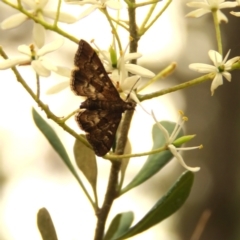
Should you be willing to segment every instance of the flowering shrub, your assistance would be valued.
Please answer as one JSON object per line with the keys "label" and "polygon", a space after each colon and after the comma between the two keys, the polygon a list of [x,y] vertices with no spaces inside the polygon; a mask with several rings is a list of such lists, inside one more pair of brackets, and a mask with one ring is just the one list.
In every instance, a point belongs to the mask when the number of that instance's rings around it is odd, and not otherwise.
{"label": "flowering shrub", "polygon": [[[186,200],[190,192],[194,177],[193,172],[199,171],[200,167],[189,166],[184,162],[181,152],[187,150],[201,149],[202,145],[195,147],[180,147],[196,136],[183,134],[183,125],[188,119],[180,110],[178,122],[163,121],[159,122],[154,113],[154,109],[148,109],[143,106],[142,102],[204,82],[208,80],[212,81],[210,89],[212,95],[223,82],[223,77],[231,82],[231,71],[240,68],[240,57],[236,56],[228,60],[230,49],[226,54],[223,54],[220,26],[222,22],[228,23],[227,16],[220,10],[226,8],[233,8],[240,5],[240,1],[210,0],[190,1],[187,6],[198,9],[188,13],[185,17],[201,17],[205,14],[212,14],[217,43],[216,50],[209,50],[208,54],[213,64],[193,63],[189,65],[189,69],[207,74],[173,87],[154,91],[146,94],[140,92],[161,78],[167,78],[175,69],[177,64],[171,64],[157,74],[137,64],[137,60],[142,56],[137,49],[142,37],[161,16],[163,12],[168,10],[171,0],[163,0],[162,8],[155,15],[153,11],[160,2],[156,0],[138,3],[132,0],[121,2],[114,0],[86,0],[64,1],[74,8],[74,5],[89,6],[76,17],[61,10],[62,1],[58,0],[56,10],[48,10],[48,0],[19,0],[15,2],[8,0],[1,0],[4,4],[20,12],[10,16],[1,23],[1,28],[4,30],[17,27],[27,20],[33,21],[32,44],[28,45],[19,45],[18,51],[25,56],[13,56],[4,50],[4,46],[0,46],[0,71],[10,68],[14,72],[16,79],[44,112],[46,116],[63,129],[75,139],[74,150],[74,157],[79,169],[75,168],[60,139],[45,119],[39,114],[37,110],[33,109],[33,118],[38,128],[44,135],[80,185],[91,205],[97,217],[97,222],[95,230],[95,240],[124,239],[137,235],[157,224],[178,210]],[[108,160],[111,164],[109,182],[102,205],[99,204],[97,188],[97,163],[94,149],[100,147],[91,145],[87,140],[89,132],[87,132],[87,138],[72,129],[67,120],[83,110],[78,109],[64,117],[57,116],[42,99],[40,95],[41,84],[40,78],[49,77],[54,72],[65,77],[66,81],[51,88],[47,93],[56,94],[69,85],[69,79],[74,77],[71,69],[54,62],[46,55],[54,51],[61,51],[61,47],[66,39],[80,45],[79,40],[58,26],[59,22],[71,24],[81,20],[96,11],[100,11],[106,18],[110,26],[113,37],[106,40],[112,43],[108,50],[101,49],[97,44],[97,39],[90,44],[95,50],[114,86],[123,100],[135,102],[145,114],[155,122],[152,128],[153,142],[153,148],[146,152],[132,152],[125,146],[130,144],[127,138],[134,110],[128,110],[123,115],[111,150],[106,155],[102,156],[102,160]],[[113,202],[124,194],[143,183],[157,173],[172,159],[176,159],[186,170],[164,196],[161,196],[140,221],[133,225],[134,213],[130,211],[118,213],[107,227],[106,224]],[[81,69],[76,60],[79,56],[75,55],[75,70],[84,71],[78,77],[80,92],[91,100],[98,101],[99,99],[91,96],[99,95],[103,98],[99,89],[105,89],[110,95],[109,85],[103,79],[103,73],[98,71],[102,64],[95,65],[90,61],[83,62],[93,73],[88,73]],[[57,235],[47,209],[41,208],[37,215],[38,227],[43,239],[57,239]],[[94,116],[89,116],[86,121],[87,127],[94,125],[98,126],[103,138],[113,133],[107,122],[102,129],[100,124],[103,120],[104,104],[98,104],[98,108],[85,110],[89,111],[94,110]],[[147,156],[147,160],[135,177],[123,188],[123,182],[129,159],[143,156]],[[21,69],[29,64],[36,75],[36,92],[29,86],[21,74]],[[137,27],[135,14],[140,7],[150,7],[150,11],[146,15],[143,22]],[[119,33],[118,28],[126,30],[129,34],[130,38],[127,45],[123,48],[122,37]],[[46,43],[46,29],[55,32],[56,40],[50,43]],[[92,194],[79,177],[79,170],[84,174],[92,189]],[[120,13],[124,8],[128,8],[128,20],[119,19]],[[102,81],[99,85],[94,87],[92,83],[97,76]],[[240,13],[231,11],[231,15],[238,17]],[[92,56],[83,56],[92,60]],[[147,79],[147,83],[141,79]]]}

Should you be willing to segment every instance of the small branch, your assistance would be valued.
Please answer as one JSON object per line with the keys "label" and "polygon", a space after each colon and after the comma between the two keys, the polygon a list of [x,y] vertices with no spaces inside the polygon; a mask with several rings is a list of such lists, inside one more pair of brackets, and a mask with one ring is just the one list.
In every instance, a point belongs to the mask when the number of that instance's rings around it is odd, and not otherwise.
{"label": "small branch", "polygon": [[45,29],[52,30],[52,31],[57,33],[65,37],[71,41],[72,41],[78,44],[79,42],[79,40],[65,32],[56,26],[49,24],[46,22],[38,18],[34,15],[30,13],[21,7],[19,7],[10,2],[3,0],[4,3],[10,6],[15,9],[16,9],[20,12],[21,12],[37,23],[41,24]]}
{"label": "small branch", "polygon": [[98,220],[97,221],[97,225],[96,227],[94,240],[102,240],[103,238],[106,220],[113,202],[117,195],[116,193],[116,189],[118,181],[118,176],[121,165],[121,162],[119,161],[114,161],[116,162],[112,162],[108,184],[108,185],[105,197],[104,202],[101,209],[98,211],[97,216]]}
{"label": "small branch", "polygon": [[57,9],[56,17],[54,21],[54,25],[53,23],[54,27],[57,27],[57,25],[59,18],[61,6],[61,1],[63,0],[58,0],[58,4]]}
{"label": "small branch", "polygon": [[112,22],[110,15],[108,13],[107,9],[105,8],[100,10],[104,13],[107,18],[112,30],[112,32],[114,35],[118,43],[119,49],[121,52],[122,48],[122,47],[120,39],[117,31],[116,30],[116,29]]}
{"label": "small branch", "polygon": [[213,79],[215,75],[214,73],[210,73],[206,75],[205,75],[190,81],[177,85],[171,88],[165,89],[155,92],[148,94],[142,95],[138,94],[138,98],[141,102],[142,101],[150,99],[164,95],[169,93],[190,87],[200,83],[204,82],[208,80],[213,80]]}
{"label": "small branch", "polygon": [[37,91],[36,96],[39,100],[40,98],[40,81],[39,76],[36,72],[36,87],[37,89],[36,93]]}
{"label": "small branch", "polygon": [[[50,110],[48,106],[49,105],[44,104],[37,96],[27,84],[22,77],[16,68],[17,67],[12,67],[12,70],[14,73],[18,82],[20,82],[25,89],[29,94],[42,110],[46,113],[47,117],[51,119],[55,122],[67,132],[75,138],[84,143],[87,147],[92,148],[86,139],[85,139],[79,135],[73,130],[65,124],[65,121],[53,114]],[[8,57],[5,53],[1,47],[0,48],[0,55],[2,55],[4,59],[8,59]]]}
{"label": "small branch", "polygon": [[212,10],[212,14],[213,16],[215,29],[217,42],[218,47],[218,51],[221,55],[223,54],[222,47],[221,33],[220,29],[220,25],[218,21],[217,10]]}
{"label": "small branch", "polygon": [[61,119],[63,122],[67,122],[66,121],[80,111],[78,110],[80,109],[78,109],[74,111],[65,117]]}
{"label": "small branch", "polygon": [[142,33],[144,31],[145,27],[153,13],[153,10],[154,12],[156,5],[157,7],[157,3],[156,3],[152,5],[145,17],[140,27],[139,28],[139,33]]}
{"label": "small branch", "polygon": [[[128,31],[129,31],[129,30],[128,26],[126,26],[122,23],[120,22],[124,22],[124,21],[113,19],[115,18],[110,17],[111,21],[115,22],[115,23],[123,28]],[[126,24],[126,23],[125,22],[125,24]]]}
{"label": "small branch", "polygon": [[[118,155],[123,155],[124,151],[127,140],[128,133],[130,126],[131,121],[134,111],[126,111],[119,129],[119,135],[117,141],[117,145],[115,151],[117,157],[116,161],[112,161],[112,165],[111,167],[107,190],[106,192],[104,201],[102,207],[97,214],[97,224],[95,232],[95,236],[94,240],[102,240],[104,233],[105,226],[108,215],[112,206],[113,202],[118,195],[118,178],[121,166],[121,159]],[[135,8],[128,8],[129,16],[129,26],[130,36],[134,39],[130,43],[130,52],[137,52],[137,44],[139,39],[137,33],[137,29],[135,12]],[[135,0],[129,0],[133,6],[135,4]]]}
{"label": "small branch", "polygon": [[131,121],[134,111],[127,111],[124,116],[120,128],[119,135],[116,148],[115,153],[118,158],[118,160],[112,162],[108,184],[107,190],[106,192],[104,201],[101,209],[98,211],[97,216],[98,219],[96,228],[95,232],[95,236],[94,240],[102,240],[104,232],[106,220],[111,208],[113,202],[118,195],[117,188],[118,190],[118,179],[119,173],[121,166],[121,161],[118,155],[119,154],[123,154],[124,150],[127,140],[128,133],[130,126]]}
{"label": "small branch", "polygon": [[107,155],[103,157],[102,158],[114,161],[118,161],[119,159],[128,158],[133,158],[138,157],[147,156],[162,152],[168,149],[166,148],[168,147],[164,146],[163,147],[155,149],[151,151],[139,153],[131,154],[115,155]]}
{"label": "small branch", "polygon": [[[144,24],[140,27],[139,32],[139,36],[142,36],[158,19],[167,8],[170,4],[172,1],[173,0],[168,0],[165,5],[155,17],[148,25],[147,27],[146,24],[148,22],[144,22]],[[153,7],[155,7],[154,5],[156,4],[153,4]],[[151,16],[149,16],[148,21],[150,17]]]}
{"label": "small branch", "polygon": [[172,73],[175,69],[176,67],[176,63],[172,63],[169,65],[164,69],[156,75],[145,84],[141,87],[137,89],[137,92],[139,92],[155,82],[160,79],[162,79],[166,77]]}
{"label": "small branch", "polygon": [[[43,111],[46,113],[47,117],[51,119],[55,122],[67,132],[75,138],[84,143],[87,147],[92,148],[88,142],[69,127],[65,124],[65,121],[59,118],[52,113],[49,109],[48,105],[44,104],[32,90],[27,84],[22,77],[16,68],[17,67],[13,67],[11,68],[15,75],[17,80],[24,88]],[[92,206],[95,210],[95,212],[97,207],[96,204],[92,199],[84,185],[74,169],[70,169],[76,179],[84,192],[86,195]],[[3,50],[1,46],[0,47],[0,54],[4,59],[8,59],[8,57],[4,51]]]}
{"label": "small branch", "polygon": [[18,5],[19,9],[22,8],[21,1],[22,0],[17,0]]}
{"label": "small branch", "polygon": [[[133,7],[129,7],[135,4],[135,0],[130,0],[131,4],[130,4],[128,9],[129,21],[129,28],[130,38],[131,36],[133,40],[130,42],[130,46],[129,51],[130,53],[137,52],[138,46],[138,42],[140,38],[139,37],[137,29],[136,18],[136,9]],[[136,64],[137,62],[137,60],[135,59],[131,61],[131,63]]]}
{"label": "small branch", "polygon": [[152,1],[146,2],[135,4],[135,8],[149,5],[154,4],[160,3],[158,2],[161,0],[154,0]]}

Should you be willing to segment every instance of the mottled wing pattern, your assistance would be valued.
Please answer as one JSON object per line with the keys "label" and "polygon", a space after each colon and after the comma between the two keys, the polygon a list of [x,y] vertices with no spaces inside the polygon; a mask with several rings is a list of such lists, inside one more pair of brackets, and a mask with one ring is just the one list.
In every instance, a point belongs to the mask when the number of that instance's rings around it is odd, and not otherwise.
{"label": "mottled wing pattern", "polygon": [[103,156],[109,151],[113,144],[115,136],[119,123],[121,119],[122,112],[112,112],[105,110],[85,110],[81,112],[79,112],[76,116],[76,120],[78,123],[81,129],[82,129],[87,133],[86,136],[87,139],[93,147],[94,151],[98,156]]}
{"label": "mottled wing pattern", "polygon": [[71,87],[76,94],[81,96],[85,96],[90,99],[95,100],[113,101],[117,101],[121,100],[118,93],[116,89],[112,83],[106,71],[105,70],[103,65],[96,53],[88,43],[83,40],[79,41],[79,46],[75,56],[74,61],[75,68],[72,72]]}

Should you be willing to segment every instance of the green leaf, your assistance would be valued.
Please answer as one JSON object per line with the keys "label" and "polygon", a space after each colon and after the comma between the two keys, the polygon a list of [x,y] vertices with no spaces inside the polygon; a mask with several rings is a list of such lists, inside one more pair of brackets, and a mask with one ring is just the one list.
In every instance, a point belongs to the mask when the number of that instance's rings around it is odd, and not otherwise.
{"label": "green leaf", "polygon": [[109,240],[114,239],[121,235],[129,229],[133,221],[134,217],[133,212],[125,212],[123,213],[117,214],[112,221],[106,234],[103,239],[104,240]]}
{"label": "green leaf", "polygon": [[42,208],[38,211],[37,218],[37,222],[38,228],[41,234],[43,240],[58,240],[54,225],[52,221],[51,217],[47,209],[46,208]]}
{"label": "green leaf", "polygon": [[84,144],[80,141],[76,139],[74,145],[73,151],[74,151],[75,160],[79,168],[87,179],[91,185],[95,192],[96,189],[97,175],[97,167],[96,158],[95,154],[92,149],[89,148]]}
{"label": "green leaf", "polygon": [[125,239],[131,237],[144,231],[150,228],[156,224],[160,222],[175,212],[181,207],[188,197],[193,183],[194,177],[193,172],[188,172],[183,173],[176,183],[171,187],[167,194],[160,199],[158,201],[152,208],[136,225],[131,228],[126,232],[120,236],[113,239],[116,240]]}
{"label": "green leaf", "polygon": [[33,118],[36,125],[43,134],[46,137],[50,144],[58,154],[66,165],[72,173],[76,176],[76,173],[74,168],[64,147],[62,143],[57,135],[50,125],[40,116],[34,108],[33,107],[32,112]]}
{"label": "green leaf", "polygon": [[[33,118],[35,123],[39,129],[47,139],[56,152],[57,152],[63,161],[71,172],[78,182],[89,200],[94,208],[96,207],[96,204],[94,203],[85,187],[78,175],[70,160],[68,155],[62,143],[57,135],[50,125],[38,114],[34,108],[33,107],[32,112]],[[96,199],[96,192],[94,192],[95,196]]]}
{"label": "green leaf", "polygon": [[[167,150],[156,154],[150,155],[145,163],[138,173],[134,178],[126,187],[122,189],[120,194],[126,193],[126,192],[135,187],[141,184],[150,178],[164,167],[173,157],[172,153]],[[164,146],[166,140],[162,132],[158,127],[156,123],[155,125],[154,123],[152,131],[153,139],[153,148],[151,149],[156,149],[161,147]],[[171,134],[175,127],[176,123],[171,122],[167,121],[162,121],[161,124],[168,130],[169,134]],[[179,135],[178,133],[178,138],[182,136],[184,131],[180,131]]]}

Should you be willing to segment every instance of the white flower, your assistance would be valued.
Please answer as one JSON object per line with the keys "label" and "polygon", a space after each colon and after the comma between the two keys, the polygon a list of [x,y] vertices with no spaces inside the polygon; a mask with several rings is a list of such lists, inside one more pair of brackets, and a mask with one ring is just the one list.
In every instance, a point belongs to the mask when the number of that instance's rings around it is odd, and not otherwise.
{"label": "white flower", "polygon": [[[232,11],[230,13],[235,16],[238,17],[240,17],[240,12],[236,12]],[[236,0],[236,1],[238,5],[239,7],[240,5],[240,0]]]}
{"label": "white flower", "polygon": [[[141,77],[146,77],[151,78],[155,76],[155,74],[147,69],[137,65],[128,63],[131,59],[136,59],[142,56],[140,53],[133,53],[125,54],[127,50],[128,46],[126,48],[124,52],[120,54],[119,58],[116,57],[116,48],[110,48],[110,51],[103,51],[94,43],[95,47],[99,50],[99,56],[103,63],[105,67],[106,72],[109,73],[110,78],[117,89],[121,93],[128,97],[128,94],[135,102],[140,103],[134,90],[135,90],[140,83]],[[69,81],[67,85],[63,82],[54,86],[50,89],[48,91],[49,94],[53,94],[58,92],[62,90],[69,85]],[[136,75],[128,77],[129,72]]]}
{"label": "white flower", "polygon": [[83,18],[87,16],[93,12],[97,9],[100,8],[104,8],[108,7],[112,9],[118,10],[122,8],[122,6],[119,1],[115,0],[65,0],[66,3],[73,4],[81,5],[81,6],[86,4],[90,4],[91,6],[84,11],[79,17],[78,19],[79,19]]}
{"label": "white flower", "polygon": [[185,121],[187,121],[187,117],[183,116],[183,112],[181,111],[179,111],[180,115],[177,123],[176,124],[174,129],[170,136],[169,135],[168,131],[162,126],[160,122],[158,122],[153,112],[153,110],[151,114],[151,115],[159,128],[162,132],[165,137],[166,141],[166,145],[171,153],[173,154],[183,167],[190,171],[195,172],[199,171],[200,169],[200,167],[191,167],[187,166],[179,152],[180,151],[198,149],[202,148],[202,145],[195,147],[182,148],[174,146],[174,141],[176,141],[176,139]]}
{"label": "white flower", "polygon": [[[100,58],[101,58],[107,72],[111,73],[110,76],[111,79],[119,89],[119,91],[125,93],[125,95],[131,94],[129,95],[137,102],[139,102],[136,95],[134,91],[140,83],[141,77],[150,78],[154,77],[156,75],[149,70],[136,64],[128,63],[132,60],[140,58],[143,55],[139,53],[126,53],[129,45],[129,43],[126,47],[124,51],[119,54],[121,56],[117,57],[117,49],[114,40],[113,42],[113,46],[111,46],[109,51],[101,51],[95,43],[94,44],[99,51]],[[129,73],[134,74],[133,76],[129,77]]]}
{"label": "white flower", "polygon": [[[2,70],[10,68],[17,65],[31,65],[38,75],[45,77],[47,77],[50,75],[51,71],[58,73],[58,68],[48,59],[43,55],[45,55],[56,50],[61,47],[63,43],[63,39],[59,39],[57,40],[52,42],[44,46],[40,49],[37,52],[32,44],[30,47],[26,45],[21,45],[18,47],[18,51],[24,54],[26,56],[12,58],[4,60],[0,62],[0,70]],[[61,74],[61,71],[59,71],[59,74]]]}
{"label": "white flower", "polygon": [[237,6],[238,5],[236,2],[226,1],[225,3],[225,0],[203,0],[200,2],[195,2],[195,1],[187,3],[187,6],[195,8],[200,8],[187,14],[186,17],[200,17],[205,14],[213,11],[217,11],[218,22],[220,23],[221,21],[228,22],[228,20],[226,16],[220,11],[220,9],[227,8],[232,8]]}
{"label": "white flower", "polygon": [[[43,19],[45,17],[52,19],[56,18],[57,11],[47,10],[46,11],[45,7],[49,0],[21,0],[21,3],[26,5],[29,9],[28,12],[33,15],[39,18],[39,19]],[[29,19],[25,14],[21,13],[17,13],[4,20],[1,24],[1,28],[5,30],[6,29],[14,28],[20,25],[24,22]],[[45,30],[43,26],[34,22],[33,33],[33,37],[34,41],[38,48],[42,47],[44,45],[45,37]],[[77,19],[71,15],[66,13],[60,12],[59,15],[59,21],[61,22],[68,23],[72,23],[77,21]]]}
{"label": "white flower", "polygon": [[240,12],[236,12],[232,11],[229,13],[237,17],[240,17]]}
{"label": "white flower", "polygon": [[233,63],[234,63],[240,59],[240,57],[235,57],[227,61],[227,59],[230,53],[230,49],[224,59],[222,59],[222,55],[214,50],[210,50],[208,53],[210,58],[215,66],[212,65],[200,63],[194,63],[189,65],[189,68],[196,71],[203,73],[215,73],[215,76],[212,82],[211,87],[211,91],[212,95],[214,94],[214,90],[219,86],[223,84],[223,75],[230,83],[231,79],[231,74],[227,71],[231,69]]}

